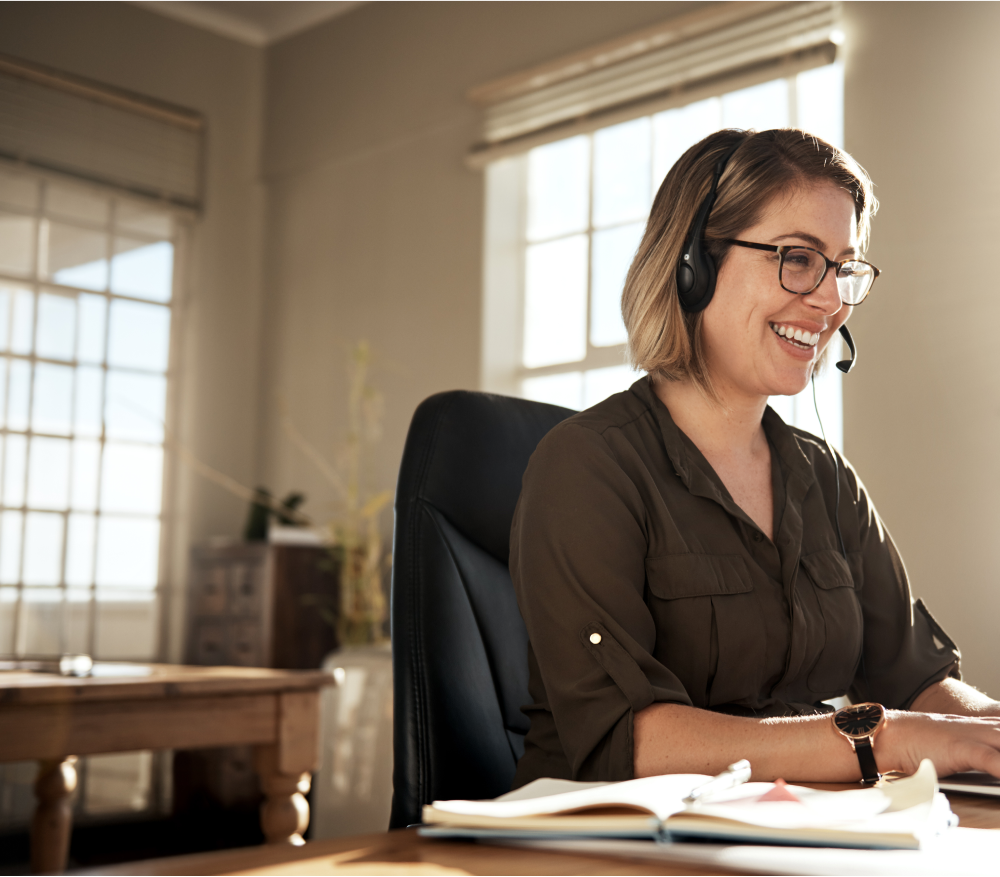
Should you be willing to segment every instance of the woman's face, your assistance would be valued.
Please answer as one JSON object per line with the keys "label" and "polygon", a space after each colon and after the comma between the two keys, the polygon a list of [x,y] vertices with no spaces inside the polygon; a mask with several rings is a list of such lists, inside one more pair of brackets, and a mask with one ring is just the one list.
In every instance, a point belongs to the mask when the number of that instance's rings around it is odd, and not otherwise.
{"label": "woman's face", "polygon": [[[715,295],[703,315],[702,330],[707,362],[713,381],[724,397],[735,395],[753,397],[796,394],[806,387],[816,363],[831,338],[853,310],[841,302],[833,269],[829,270],[818,288],[806,296],[789,293],[779,285],[778,254],[733,246],[720,269]],[[738,235],[739,240],[776,245],[799,244],[817,249],[836,262],[859,255],[853,203],[849,195],[829,182],[804,186],[776,199],[765,212],[762,221]],[[777,329],[800,330],[809,337],[798,343],[778,334]]]}

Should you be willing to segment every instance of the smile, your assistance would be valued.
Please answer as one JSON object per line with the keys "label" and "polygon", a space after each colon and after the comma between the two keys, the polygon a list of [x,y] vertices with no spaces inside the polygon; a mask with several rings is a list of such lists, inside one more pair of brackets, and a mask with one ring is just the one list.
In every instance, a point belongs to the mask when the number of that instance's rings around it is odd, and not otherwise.
{"label": "smile", "polygon": [[812,334],[791,326],[777,323],[769,323],[771,330],[776,334],[788,342],[797,347],[805,350],[812,349],[818,342],[821,336],[821,333]]}

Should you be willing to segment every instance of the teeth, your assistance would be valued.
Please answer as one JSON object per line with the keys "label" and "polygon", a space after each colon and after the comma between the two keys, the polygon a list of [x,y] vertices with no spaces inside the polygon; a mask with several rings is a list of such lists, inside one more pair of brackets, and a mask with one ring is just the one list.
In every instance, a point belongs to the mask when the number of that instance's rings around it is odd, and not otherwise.
{"label": "teeth", "polygon": [[815,346],[820,338],[820,333],[808,333],[800,329],[777,324],[770,324],[773,331],[780,336],[800,345],[810,347]]}

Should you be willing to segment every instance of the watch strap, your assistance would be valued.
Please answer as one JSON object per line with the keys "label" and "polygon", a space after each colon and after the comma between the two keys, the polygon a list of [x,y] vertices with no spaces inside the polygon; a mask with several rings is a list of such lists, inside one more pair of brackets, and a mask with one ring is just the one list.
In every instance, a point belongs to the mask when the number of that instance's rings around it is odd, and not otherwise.
{"label": "watch strap", "polygon": [[854,746],[861,770],[863,785],[873,785],[880,780],[881,776],[879,772],[873,750],[871,737],[854,739]]}

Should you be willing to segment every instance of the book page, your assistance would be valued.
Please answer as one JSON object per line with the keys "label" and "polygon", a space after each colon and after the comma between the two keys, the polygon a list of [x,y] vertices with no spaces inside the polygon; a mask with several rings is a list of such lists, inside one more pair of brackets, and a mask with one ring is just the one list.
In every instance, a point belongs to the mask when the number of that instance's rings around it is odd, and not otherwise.
{"label": "book page", "polygon": [[581,784],[552,779],[538,780],[518,791],[530,790],[537,784],[560,784],[542,786],[542,788],[565,788],[568,783],[574,790],[541,796],[525,795],[514,797],[507,795],[493,801],[434,801],[433,809],[449,813],[504,818],[549,815],[610,806],[628,807],[655,815],[661,820],[684,809],[683,800],[695,786],[708,781],[712,777],[695,774],[673,774],[607,784]]}

